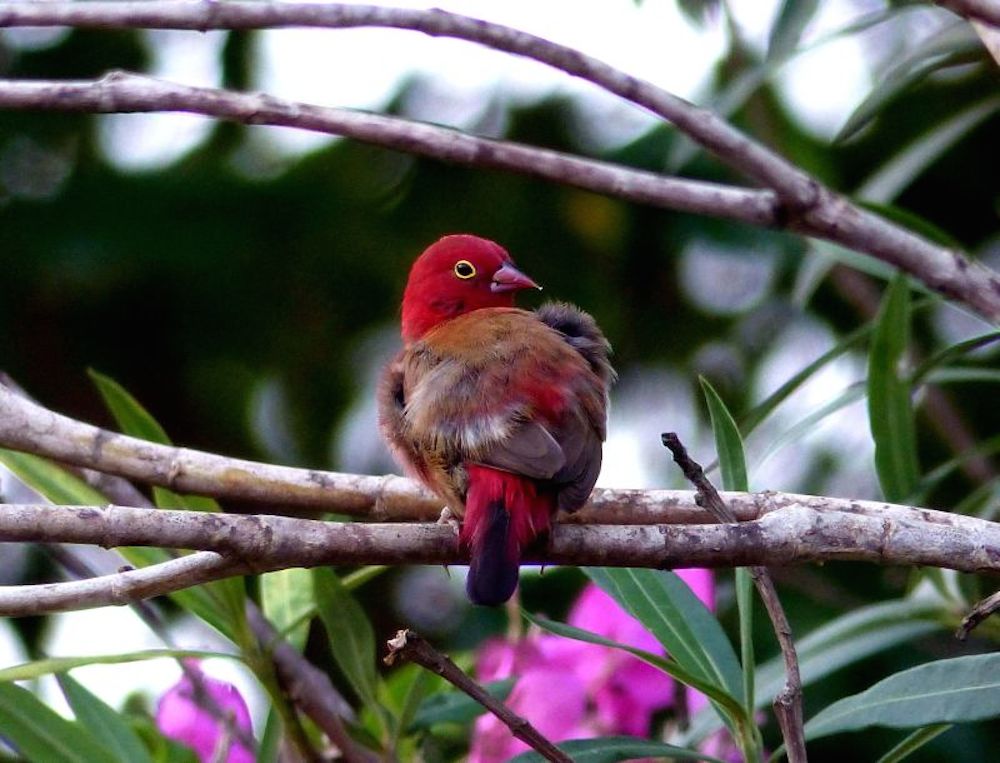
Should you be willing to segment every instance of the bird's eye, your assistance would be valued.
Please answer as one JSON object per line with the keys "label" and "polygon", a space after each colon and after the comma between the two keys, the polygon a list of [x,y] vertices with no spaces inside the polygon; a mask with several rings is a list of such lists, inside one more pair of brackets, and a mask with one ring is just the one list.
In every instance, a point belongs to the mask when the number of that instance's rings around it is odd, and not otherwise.
{"label": "bird's eye", "polygon": [[454,266],[453,270],[456,276],[461,279],[466,280],[473,278],[477,273],[475,266],[467,260],[459,260]]}

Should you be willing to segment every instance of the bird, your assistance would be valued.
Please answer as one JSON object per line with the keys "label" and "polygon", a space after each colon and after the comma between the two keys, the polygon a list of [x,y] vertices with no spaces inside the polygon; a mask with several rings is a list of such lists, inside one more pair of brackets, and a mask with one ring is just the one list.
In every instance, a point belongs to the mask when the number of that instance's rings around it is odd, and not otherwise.
{"label": "bird", "polygon": [[427,248],[413,262],[403,294],[401,310],[402,350],[385,366],[378,388],[379,429],[404,472],[431,490],[461,522],[459,544],[470,555],[466,591],[472,603],[490,606],[507,602],[517,587],[522,551],[547,536],[556,511],[576,511],[587,501],[599,474],[606,431],[608,391],[616,376],[609,359],[611,346],[591,316],[566,302],[548,302],[532,312],[514,307],[517,292],[542,288],[517,268],[509,253],[496,242],[468,234],[445,235]]}

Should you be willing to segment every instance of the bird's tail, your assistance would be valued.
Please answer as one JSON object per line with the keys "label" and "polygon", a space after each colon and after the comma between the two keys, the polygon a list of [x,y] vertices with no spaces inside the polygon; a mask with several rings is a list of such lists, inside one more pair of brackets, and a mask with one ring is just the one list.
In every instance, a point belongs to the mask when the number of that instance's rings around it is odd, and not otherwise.
{"label": "bird's tail", "polygon": [[516,588],[522,549],[548,530],[555,503],[553,494],[539,490],[537,484],[529,478],[477,464],[469,464],[468,469],[468,486],[465,515],[459,539],[470,551],[470,568],[466,586],[469,597],[475,604],[496,605],[508,600]]}

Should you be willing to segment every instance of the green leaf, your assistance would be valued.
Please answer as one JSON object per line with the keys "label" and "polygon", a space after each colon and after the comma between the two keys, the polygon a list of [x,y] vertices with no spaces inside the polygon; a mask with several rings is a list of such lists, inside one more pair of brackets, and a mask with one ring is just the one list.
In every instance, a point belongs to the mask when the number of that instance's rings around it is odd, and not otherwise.
{"label": "green leaf", "polygon": [[920,175],[960,140],[1000,108],[1000,98],[993,97],[965,109],[943,122],[935,125],[907,147],[893,156],[865,181],[855,195],[868,201],[885,204],[891,202]]}
{"label": "green leaf", "polygon": [[[749,490],[743,442],[735,421],[719,395],[707,380],[701,376],[700,380],[708,405],[724,486],[728,490],[745,492]],[[739,617],[740,645],[744,692],[744,705],[750,713],[754,705],[754,683],[755,661],[753,641],[753,598],[752,581],[747,568],[738,568],[735,573],[736,594]]]}
{"label": "green leaf", "polygon": [[763,453],[757,463],[758,469],[779,451],[814,431],[818,423],[837,412],[863,398],[867,392],[864,383],[859,382],[849,386],[833,399],[798,421],[786,430],[769,441],[767,448]]}
{"label": "green leaf", "polygon": [[805,29],[815,14],[818,7],[818,0],[783,0],[775,22],[771,30],[768,46],[767,59],[772,60],[779,60],[784,59],[794,52]]}
{"label": "green leaf", "polygon": [[29,691],[13,683],[0,683],[0,729],[5,740],[16,748],[19,754],[26,760],[38,763],[100,763],[117,760],[109,748],[99,743],[90,732],[79,724],[65,719],[45,705]]}
{"label": "green leaf", "polygon": [[326,630],[332,654],[338,666],[362,701],[374,710],[377,706],[376,695],[376,655],[374,631],[364,611],[343,585],[339,578],[329,568],[316,568],[311,571],[314,591],[318,612]]}
{"label": "green leaf", "polygon": [[741,432],[745,438],[783,402],[823,367],[860,344],[872,330],[872,326],[867,324],[844,337],[836,344],[802,369],[765,399],[741,417],[740,426]]}
{"label": "green leaf", "polygon": [[916,385],[925,379],[931,371],[944,366],[970,352],[1000,341],[1000,330],[994,330],[956,343],[944,348],[928,358],[915,369],[911,376],[911,384]]}
{"label": "green leaf", "polygon": [[108,504],[108,499],[81,479],[67,470],[35,455],[8,450],[0,450],[0,461],[24,484],[55,504],[100,506]]}
{"label": "green leaf", "polygon": [[59,685],[78,722],[87,729],[110,749],[116,759],[125,763],[152,763],[152,758],[136,733],[120,714],[66,673],[56,675]]}
{"label": "green leaf", "polygon": [[980,59],[983,54],[981,43],[972,29],[963,19],[929,36],[911,50],[908,54],[894,62],[881,78],[879,82],[852,113],[834,139],[835,143],[843,141],[852,136],[876,116],[878,112],[899,95],[934,71],[945,67]]}
{"label": "green leaf", "polygon": [[805,725],[806,739],[814,739],[833,734],[876,726],[911,728],[933,724],[966,722],[984,720],[1000,715],[1000,652],[939,660],[902,671],[882,680],[863,692],[837,701],[816,715]]}
{"label": "green leaf", "polygon": [[936,724],[918,729],[909,735],[885,754],[878,759],[877,763],[897,763],[907,757],[912,753],[951,728],[953,724]]}
{"label": "green leaf", "polygon": [[583,571],[626,611],[642,623],[664,647],[672,659],[692,674],[733,697],[742,696],[743,688],[740,667],[732,647],[717,619],[678,576],[671,572],[642,569],[616,568],[587,568]]}
{"label": "green leaf", "polygon": [[[408,725],[408,730],[419,730],[443,723],[467,724],[485,712],[485,708],[462,691],[445,691],[433,694],[422,701]],[[510,694],[516,681],[515,677],[486,683],[483,687],[490,695],[501,701],[505,701]]]}
{"label": "green leaf", "polygon": [[522,611],[524,617],[537,626],[554,634],[586,642],[619,649],[628,653],[661,670],[680,682],[703,693],[718,706],[724,717],[734,725],[748,724],[748,716],[736,696],[708,681],[683,666],[675,659],[658,655],[610,640],[593,633],[562,623],[539,616],[534,616]]}
{"label": "green leaf", "polygon": [[309,628],[309,614],[315,612],[313,601],[313,578],[308,570],[301,568],[290,568],[264,574],[259,578],[261,602],[264,614],[295,648],[301,652],[304,648]]}
{"label": "green leaf", "polygon": [[240,659],[240,655],[204,650],[162,649],[149,649],[140,651],[109,655],[100,655],[53,657],[45,658],[0,669],[0,683],[14,681],[27,680],[55,673],[63,673],[76,667],[98,664],[118,664],[144,661],[153,659],[168,658],[197,657],[203,658],[218,657],[233,659]]}
{"label": "green leaf", "polygon": [[[900,206],[888,203],[878,203],[861,198],[851,197],[857,205],[886,219],[912,231],[942,246],[951,248],[961,251],[964,247],[955,237],[928,219]],[[932,294],[928,286],[919,283],[912,286],[927,294]],[[856,255],[861,258],[868,259],[863,255]]]}
{"label": "green leaf", "polygon": [[876,319],[869,355],[868,370],[868,394],[870,427],[875,446],[875,465],[884,496],[888,501],[897,502],[905,499],[916,488],[919,476],[914,416],[912,408],[908,378],[901,368],[909,341],[910,321],[910,304],[909,287],[905,277],[899,274],[889,286]]}
{"label": "green leaf", "polygon": [[255,763],[278,763],[281,750],[281,745],[283,730],[283,726],[280,715],[273,706],[268,713],[256,758]]}
{"label": "green leaf", "polygon": [[[168,446],[173,444],[164,429],[140,402],[115,380],[92,369],[88,369],[88,373],[109,410],[123,433],[133,437]],[[220,511],[218,504],[210,498],[198,497],[184,497],[166,488],[154,486],[153,490],[156,505],[161,508],[185,509],[203,511]]]}
{"label": "green leaf", "polygon": [[[582,739],[560,742],[557,746],[577,763],[613,763],[641,758],[668,758],[676,760],[698,760],[722,763],[719,759],[703,753],[659,742],[632,737],[602,737],[604,738]],[[513,758],[508,763],[542,763],[545,759],[536,751],[528,751]]]}
{"label": "green leaf", "polygon": [[743,443],[736,423],[718,394],[704,376],[699,378],[708,405],[723,481],[723,489],[735,491],[748,491],[748,483]]}
{"label": "green leaf", "polygon": [[[809,686],[839,669],[855,663],[872,655],[940,629],[941,625],[936,620],[941,608],[938,602],[909,598],[904,600],[870,605],[840,616],[796,640],[802,686]],[[758,688],[755,699],[758,708],[767,704],[785,685],[785,668],[783,658],[779,655],[758,667],[756,681]],[[699,743],[721,726],[718,716],[709,708],[695,714],[684,742],[688,744]]]}
{"label": "green leaf", "polygon": [[[246,644],[250,638],[245,619],[246,592],[243,578],[233,577],[171,594],[176,602],[205,621],[235,643]],[[89,373],[103,399],[124,434],[164,445],[172,445],[166,431],[132,395],[113,379],[91,369]],[[212,499],[193,496],[182,496],[164,488],[154,487],[154,497],[157,507],[203,511],[220,511],[219,505]],[[154,563],[147,552],[141,556],[140,564]]]}

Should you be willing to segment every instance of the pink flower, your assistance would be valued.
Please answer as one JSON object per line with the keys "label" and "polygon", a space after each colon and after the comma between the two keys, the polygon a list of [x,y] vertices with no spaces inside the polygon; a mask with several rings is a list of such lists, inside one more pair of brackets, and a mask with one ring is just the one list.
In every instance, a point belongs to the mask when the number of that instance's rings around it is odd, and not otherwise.
{"label": "pink flower", "polygon": [[190,672],[196,672],[201,678],[197,681],[217,708],[230,718],[234,727],[252,734],[252,728],[249,713],[244,700],[235,687],[225,682],[210,678],[201,673],[196,661],[186,661],[188,670],[177,683],[161,697],[157,709],[156,720],[157,726],[163,735],[193,749],[202,763],[216,760],[215,754],[220,745],[228,743],[228,754],[225,758],[226,763],[253,763],[255,755],[234,737],[232,729],[226,730],[226,722],[202,707],[196,700],[196,691]]}
{"label": "pink flower", "polygon": [[[552,741],[620,734],[647,736],[654,713],[672,704],[674,683],[666,674],[622,650],[546,634],[534,634],[515,643],[495,638],[482,645],[477,659],[477,677],[483,682],[519,676],[506,703]],[[646,629],[597,586],[589,583],[574,604],[567,619],[570,625],[658,655],[666,654],[662,646]],[[495,716],[488,714],[477,719],[468,763],[500,763],[526,749]],[[714,586],[710,570],[692,569],[678,572],[709,607],[714,606]]]}

